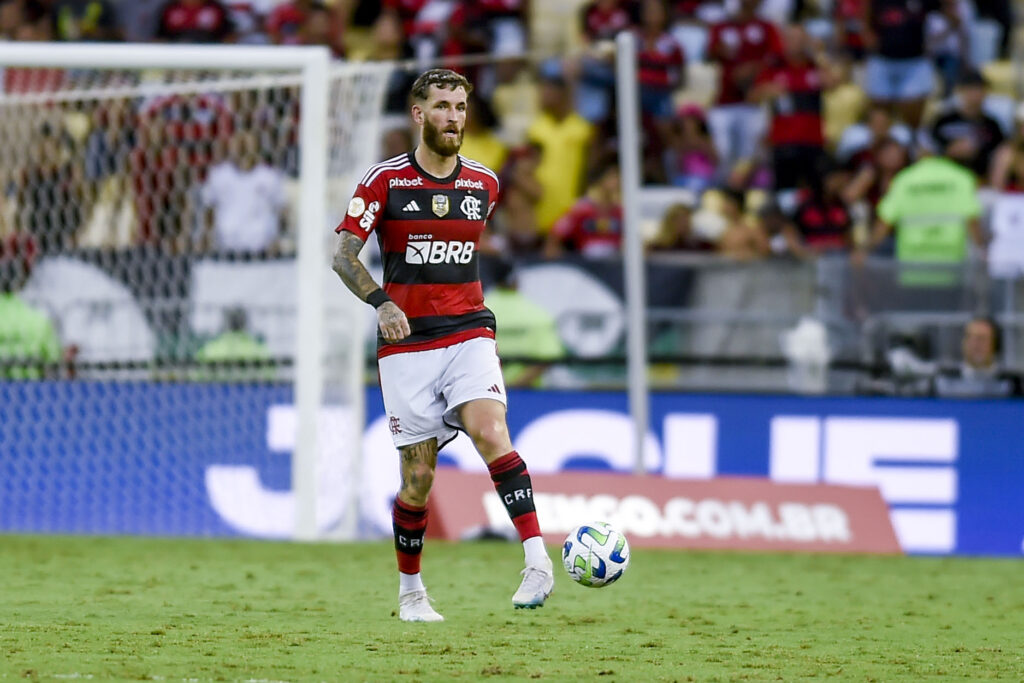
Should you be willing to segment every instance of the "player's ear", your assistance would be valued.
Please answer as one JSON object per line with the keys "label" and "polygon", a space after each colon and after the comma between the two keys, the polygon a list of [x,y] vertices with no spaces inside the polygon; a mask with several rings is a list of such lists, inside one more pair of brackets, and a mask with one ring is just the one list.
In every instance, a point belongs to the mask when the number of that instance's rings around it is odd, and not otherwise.
{"label": "player's ear", "polygon": [[422,107],[418,103],[412,105],[411,110],[411,114],[414,121],[417,125],[422,125],[424,120],[424,116]]}

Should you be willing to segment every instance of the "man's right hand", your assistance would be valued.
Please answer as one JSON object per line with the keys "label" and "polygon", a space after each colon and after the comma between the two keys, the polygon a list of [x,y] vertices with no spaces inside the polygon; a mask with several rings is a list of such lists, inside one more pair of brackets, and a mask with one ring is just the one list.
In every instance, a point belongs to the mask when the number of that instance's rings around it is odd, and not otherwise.
{"label": "man's right hand", "polygon": [[411,333],[409,322],[405,314],[394,302],[388,301],[377,307],[378,325],[385,342],[394,343],[408,337]]}

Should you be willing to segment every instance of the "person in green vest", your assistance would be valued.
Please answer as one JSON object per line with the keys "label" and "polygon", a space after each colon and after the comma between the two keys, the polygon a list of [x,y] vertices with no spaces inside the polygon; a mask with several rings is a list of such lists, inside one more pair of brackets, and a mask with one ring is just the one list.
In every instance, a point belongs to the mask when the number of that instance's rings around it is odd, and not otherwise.
{"label": "person in green vest", "polygon": [[[896,175],[877,208],[877,222],[866,246],[867,251],[877,249],[895,230],[895,256],[901,264],[961,264],[967,261],[969,240],[983,249],[985,245],[980,223],[981,207],[978,199],[976,178],[969,169],[944,156],[926,156]],[[857,254],[862,261],[865,250]]]}
{"label": "person in green vest", "polygon": [[202,346],[196,353],[196,360],[199,365],[194,378],[203,381],[271,381],[275,378],[274,368],[270,365],[271,353],[265,344],[248,331],[248,323],[246,311],[241,306],[225,310],[225,331]]}
{"label": "person in green vest", "polygon": [[60,344],[52,322],[46,314],[26,302],[19,294],[30,276],[36,250],[34,241],[30,237],[16,234],[0,240],[0,380],[8,379],[25,380],[54,376],[61,353]]}
{"label": "person in green vest", "polygon": [[497,323],[496,344],[499,357],[535,360],[529,363],[521,362],[501,363],[506,386],[519,387],[540,387],[549,364],[564,357],[565,352],[554,317],[544,309],[523,295],[518,289],[515,267],[512,263],[503,260],[498,262],[494,272],[495,284],[485,295],[486,306],[493,312]]}

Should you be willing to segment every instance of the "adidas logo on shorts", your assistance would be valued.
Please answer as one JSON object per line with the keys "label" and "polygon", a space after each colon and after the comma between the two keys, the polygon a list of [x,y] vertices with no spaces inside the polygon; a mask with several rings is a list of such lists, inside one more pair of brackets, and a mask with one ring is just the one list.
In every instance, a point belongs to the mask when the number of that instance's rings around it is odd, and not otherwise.
{"label": "adidas logo on shorts", "polygon": [[420,208],[415,200],[412,200],[406,204],[403,208],[403,212],[416,212],[420,211]]}

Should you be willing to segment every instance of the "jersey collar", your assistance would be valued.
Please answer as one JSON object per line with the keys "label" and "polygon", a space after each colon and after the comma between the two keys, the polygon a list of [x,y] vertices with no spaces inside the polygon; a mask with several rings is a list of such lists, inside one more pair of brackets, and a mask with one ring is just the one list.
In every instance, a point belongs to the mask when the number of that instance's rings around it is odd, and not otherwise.
{"label": "jersey collar", "polygon": [[439,178],[432,175],[425,171],[419,164],[415,158],[414,151],[409,151],[408,156],[409,162],[418,173],[434,183],[442,185],[453,183],[462,170],[461,155],[457,155],[457,163],[451,174],[444,178]]}

